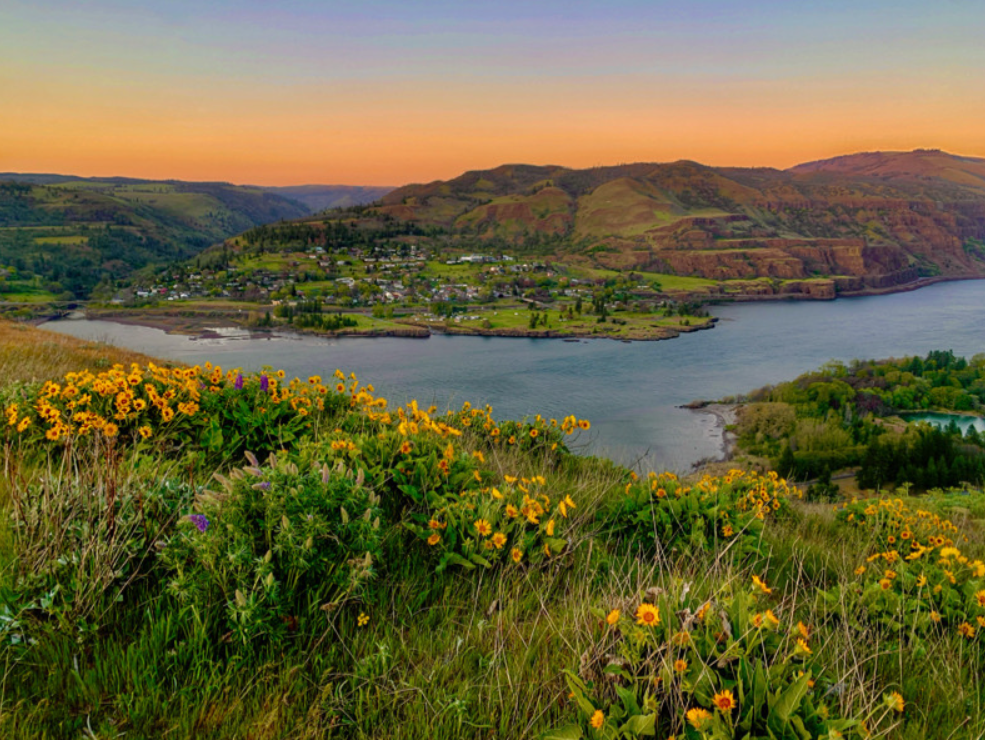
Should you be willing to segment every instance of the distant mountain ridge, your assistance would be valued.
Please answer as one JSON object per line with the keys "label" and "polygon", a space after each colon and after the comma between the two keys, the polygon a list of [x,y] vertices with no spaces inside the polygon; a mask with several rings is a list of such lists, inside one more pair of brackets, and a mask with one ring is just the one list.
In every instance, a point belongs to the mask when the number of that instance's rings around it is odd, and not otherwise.
{"label": "distant mountain ridge", "polygon": [[266,192],[277,194],[303,204],[313,213],[329,209],[349,207],[368,204],[374,202],[393,190],[393,186],[357,186],[335,185],[300,185],[279,187],[269,186],[262,186]]}
{"label": "distant mountain ridge", "polygon": [[0,181],[9,181],[43,185],[54,185],[75,182],[83,183],[144,184],[159,182],[191,186],[215,186],[239,188],[270,193],[302,205],[311,213],[337,208],[345,208],[372,203],[393,190],[394,186],[362,186],[310,184],[290,186],[257,186],[251,185],[239,186],[223,181],[186,181],[170,179],[156,180],[118,176],[104,177],[89,177],[48,173],[26,173],[0,172]]}
{"label": "distant mountain ridge", "polygon": [[788,281],[785,290],[829,298],[839,291],[890,289],[927,277],[985,276],[985,160],[932,150],[862,153],[802,164],[789,169],[712,167],[685,160],[666,164],[642,163],[578,170],[557,166],[505,165],[489,170],[467,172],[455,179],[401,187],[384,196],[370,212],[445,230],[467,240],[572,259],[603,267],[650,270],[717,279],[751,281],[746,289],[766,293],[779,289],[768,281]]}
{"label": "distant mountain ridge", "polygon": [[792,167],[788,171],[801,174],[823,172],[872,177],[923,177],[962,181],[967,176],[981,181],[980,185],[985,188],[985,159],[949,154],[937,149],[919,149],[908,152],[864,152],[805,163]]}

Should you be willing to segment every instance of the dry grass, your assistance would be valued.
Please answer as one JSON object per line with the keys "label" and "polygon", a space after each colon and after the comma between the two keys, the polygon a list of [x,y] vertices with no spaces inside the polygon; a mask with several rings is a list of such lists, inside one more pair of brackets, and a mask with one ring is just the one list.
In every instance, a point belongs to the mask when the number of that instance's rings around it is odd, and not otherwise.
{"label": "dry grass", "polygon": [[96,342],[82,340],[10,321],[0,319],[0,376],[5,382],[18,381],[33,382],[63,377],[66,373],[83,369],[102,370],[116,363],[145,363],[152,361],[158,364],[169,364],[143,354]]}

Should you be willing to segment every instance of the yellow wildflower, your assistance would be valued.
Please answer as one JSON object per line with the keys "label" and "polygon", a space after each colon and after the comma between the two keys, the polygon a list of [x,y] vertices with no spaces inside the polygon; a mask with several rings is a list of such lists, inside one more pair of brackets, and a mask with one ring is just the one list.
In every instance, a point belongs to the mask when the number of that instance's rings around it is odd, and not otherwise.
{"label": "yellow wildflower", "polygon": [[711,716],[710,712],[702,708],[693,708],[687,711],[686,716],[687,720],[692,727],[700,732]]}
{"label": "yellow wildflower", "polygon": [[723,691],[715,694],[713,698],[713,703],[718,710],[724,713],[729,712],[737,706],[736,702],[731,691],[729,690],[723,690]]}
{"label": "yellow wildflower", "polygon": [[642,626],[655,627],[660,624],[659,608],[643,601],[638,608],[635,615],[637,619],[637,624]]}
{"label": "yellow wildflower", "polygon": [[761,592],[767,594],[772,593],[772,589],[767,586],[758,576],[754,575],[753,574],[752,579],[753,585],[757,587]]}
{"label": "yellow wildflower", "polygon": [[902,696],[899,692],[894,691],[884,696],[887,707],[900,713],[904,712],[905,702]]}

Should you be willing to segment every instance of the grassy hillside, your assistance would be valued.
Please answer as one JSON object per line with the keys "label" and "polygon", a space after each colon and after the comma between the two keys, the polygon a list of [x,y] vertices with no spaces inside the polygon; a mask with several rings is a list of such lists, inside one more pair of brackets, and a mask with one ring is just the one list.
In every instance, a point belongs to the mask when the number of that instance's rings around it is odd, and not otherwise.
{"label": "grassy hillside", "polygon": [[[646,270],[729,280],[829,278],[828,292],[888,288],[932,276],[985,275],[985,160],[955,156],[935,150],[904,153],[868,153],[802,165],[791,170],[714,168],[687,161],[664,164],[637,164],[579,170],[547,166],[508,165],[487,171],[469,172],[450,181],[406,186],[390,193],[370,211],[414,224],[420,228],[440,228],[472,242],[585,262],[601,267]],[[804,292],[818,291],[817,285],[804,288]]]}
{"label": "grassy hillside", "polygon": [[[837,511],[805,504],[776,475],[742,472],[685,481],[668,474],[642,479],[610,462],[570,454],[590,425],[579,419],[498,421],[489,409],[392,408],[370,385],[342,372],[291,381],[273,370],[249,374],[215,367],[173,368],[107,353],[96,365],[82,344],[67,340],[45,360],[53,375],[41,384],[32,351],[4,366],[5,459],[0,526],[0,649],[5,676],[0,686],[0,734],[6,737],[341,738],[974,738],[982,734],[983,577],[980,499],[964,497],[960,513],[946,497],[849,503]],[[45,346],[47,334],[2,326],[29,347]]]}
{"label": "grassy hillside", "polygon": [[301,205],[257,188],[245,188],[222,183],[163,182],[114,178],[105,179],[0,174],[0,266],[8,267],[7,279],[0,284],[1,295],[8,301],[30,301],[32,296],[86,299],[100,282],[110,291],[115,282],[148,265],[189,258],[212,244],[257,225],[304,215],[308,211]]}

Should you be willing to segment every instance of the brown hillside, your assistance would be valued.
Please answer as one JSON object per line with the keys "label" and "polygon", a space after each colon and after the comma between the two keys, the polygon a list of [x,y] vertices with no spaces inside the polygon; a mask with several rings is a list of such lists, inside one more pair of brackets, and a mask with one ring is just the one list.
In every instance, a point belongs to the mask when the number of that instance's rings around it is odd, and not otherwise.
{"label": "brown hillside", "polygon": [[556,166],[506,165],[491,170],[468,172],[455,179],[399,188],[385,197],[373,211],[438,227],[480,246],[484,243],[521,251],[527,248],[555,257],[604,267],[648,269],[718,279],[778,278],[785,281],[837,276],[850,289],[891,288],[930,276],[985,276],[985,160],[930,150],[863,153],[803,164],[785,171],[767,168],[715,168],[688,161],[661,164],[643,163],[577,170]]}

